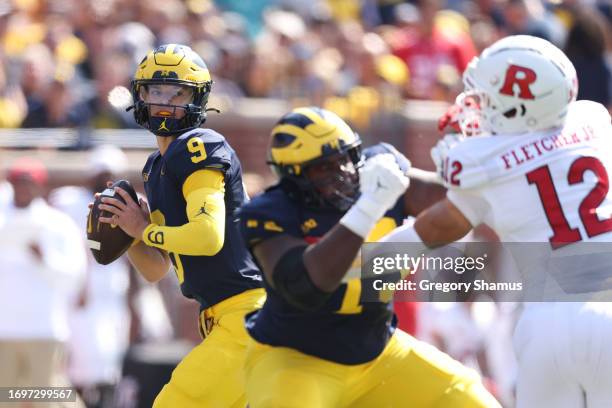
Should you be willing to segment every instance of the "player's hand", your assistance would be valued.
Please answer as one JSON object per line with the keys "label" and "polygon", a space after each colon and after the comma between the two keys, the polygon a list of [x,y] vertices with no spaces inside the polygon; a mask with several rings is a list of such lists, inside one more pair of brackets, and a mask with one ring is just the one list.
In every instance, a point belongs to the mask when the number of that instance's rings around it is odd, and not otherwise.
{"label": "player's hand", "polygon": [[398,199],[405,191],[409,184],[409,179],[400,168],[392,154],[379,154],[367,160],[364,165],[360,170],[360,185],[361,195],[356,204],[373,216],[374,218],[379,219],[387,210],[393,206]]}
{"label": "player's hand", "polygon": [[452,133],[445,136],[431,149],[430,154],[433,161],[436,167],[436,171],[442,180],[444,180],[445,167],[444,166],[446,158],[450,149],[466,138],[461,134],[456,133]]}
{"label": "player's hand", "polygon": [[479,104],[473,96],[469,95],[463,96],[463,94],[457,98],[457,102],[449,107],[445,113],[438,119],[438,130],[442,133],[449,131],[455,133],[462,133],[466,131],[468,135],[474,134],[479,130],[478,122],[474,120],[464,124],[465,128],[462,131],[460,121],[465,119],[466,110],[479,110]]}
{"label": "player's hand", "polygon": [[458,119],[462,109],[459,105],[453,103],[447,110],[438,120],[438,130],[443,133],[447,128],[447,127],[451,129],[451,131],[459,133],[461,132]]}
{"label": "player's hand", "polygon": [[101,194],[102,193],[95,193],[94,196],[94,201],[88,203],[88,209],[91,210],[95,201],[95,199],[96,201]]}
{"label": "player's hand", "polygon": [[99,208],[110,212],[113,217],[100,217],[99,221],[105,223],[113,224],[118,226],[126,233],[132,237],[137,239],[141,239],[142,233],[150,223],[150,213],[146,201],[141,198],[137,204],[126,191],[116,186],[115,191],[125,200],[125,204],[119,200],[111,197],[103,197]]}
{"label": "player's hand", "polygon": [[[98,198],[101,194],[101,192],[96,192],[94,195],[94,201],[88,203],[88,208],[90,211],[93,206],[93,204]],[[109,188],[112,186],[113,182],[111,181],[107,181],[106,184],[107,188]]]}

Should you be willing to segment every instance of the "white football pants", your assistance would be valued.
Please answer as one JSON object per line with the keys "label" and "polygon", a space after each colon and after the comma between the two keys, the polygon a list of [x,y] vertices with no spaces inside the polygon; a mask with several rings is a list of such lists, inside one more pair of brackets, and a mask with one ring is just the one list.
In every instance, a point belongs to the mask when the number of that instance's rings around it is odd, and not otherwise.
{"label": "white football pants", "polygon": [[571,303],[527,303],[514,333],[513,342],[519,365],[517,383],[517,408],[612,408],[612,303]]}

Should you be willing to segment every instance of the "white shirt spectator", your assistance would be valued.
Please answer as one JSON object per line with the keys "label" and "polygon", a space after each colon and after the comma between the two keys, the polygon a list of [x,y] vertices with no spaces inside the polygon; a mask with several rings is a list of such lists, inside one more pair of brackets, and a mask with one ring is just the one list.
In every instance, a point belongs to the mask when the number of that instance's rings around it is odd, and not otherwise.
{"label": "white shirt spectator", "polygon": [[[72,335],[69,344],[70,355],[69,374],[73,382],[78,385],[113,384],[120,378],[122,359],[129,345],[130,315],[127,302],[127,295],[129,284],[129,266],[123,257],[108,265],[99,265],[87,250],[87,279],[85,289],[85,305],[71,312],[70,320]],[[80,230],[81,245],[85,245],[86,234],[85,228],[89,202],[93,201],[93,192],[84,187],[66,186],[54,190],[50,196],[50,201],[55,207],[69,215],[72,219],[79,223]]]}
{"label": "white shirt spectator", "polygon": [[[61,212],[50,207],[44,200],[36,198],[27,208],[16,208],[12,203],[0,208],[0,339],[52,339],[65,342],[69,336],[68,314],[74,303],[85,274],[85,249],[78,229],[70,218]],[[31,245],[38,245],[41,253],[41,260],[34,254]]]}

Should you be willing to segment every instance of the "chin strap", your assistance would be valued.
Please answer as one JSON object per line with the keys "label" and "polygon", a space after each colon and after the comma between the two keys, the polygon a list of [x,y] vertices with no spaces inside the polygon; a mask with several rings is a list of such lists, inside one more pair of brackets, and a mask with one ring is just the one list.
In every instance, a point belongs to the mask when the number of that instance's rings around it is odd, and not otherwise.
{"label": "chin strap", "polygon": [[206,112],[213,111],[220,114],[222,112],[219,109],[215,108],[208,108],[204,111]]}

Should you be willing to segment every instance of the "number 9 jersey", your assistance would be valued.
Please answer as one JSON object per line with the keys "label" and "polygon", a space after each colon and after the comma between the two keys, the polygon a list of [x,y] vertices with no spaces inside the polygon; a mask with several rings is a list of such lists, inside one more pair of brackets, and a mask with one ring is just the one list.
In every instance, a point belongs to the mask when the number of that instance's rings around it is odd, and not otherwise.
{"label": "number 9 jersey", "polygon": [[[248,290],[261,287],[261,275],[242,240],[236,215],[237,211],[248,199],[243,187],[240,161],[223,136],[212,130],[198,128],[181,135],[171,143],[163,156],[158,150],[148,158],[143,170],[143,179],[151,213],[151,221],[159,226],[179,227],[189,223],[188,211],[185,193],[190,175],[202,170],[211,170],[223,174],[223,183],[217,187],[222,192],[225,206],[225,234],[222,249],[212,256],[187,255],[188,251],[169,252],[183,295],[198,301],[203,309],[216,304],[223,300]],[[180,248],[187,248],[208,239],[204,236],[189,236],[187,241],[178,243]],[[162,232],[150,231],[147,239],[154,244],[162,244],[166,238]],[[202,202],[191,217],[205,216],[211,209],[211,203]]]}

